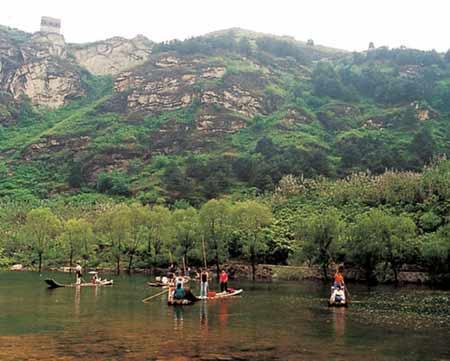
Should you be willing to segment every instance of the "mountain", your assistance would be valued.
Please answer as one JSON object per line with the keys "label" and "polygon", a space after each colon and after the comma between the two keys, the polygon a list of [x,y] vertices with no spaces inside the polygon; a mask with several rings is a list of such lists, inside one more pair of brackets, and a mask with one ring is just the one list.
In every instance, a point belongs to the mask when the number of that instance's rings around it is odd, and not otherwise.
{"label": "mountain", "polygon": [[196,206],[213,197],[234,192],[263,192],[272,190],[283,175],[342,177],[357,171],[383,172],[386,168],[419,170],[435,156],[450,155],[450,55],[404,48],[372,48],[365,52],[356,53],[315,45],[313,41],[301,42],[289,37],[280,37],[234,28],[180,41],[156,43],[142,36],[126,39],[118,37],[87,44],[67,44],[62,35],[39,32],[32,34],[0,26],[0,196],[18,199],[32,199],[83,193],[93,197],[100,193],[116,196],[134,196],[147,203],[173,202],[183,199]]}

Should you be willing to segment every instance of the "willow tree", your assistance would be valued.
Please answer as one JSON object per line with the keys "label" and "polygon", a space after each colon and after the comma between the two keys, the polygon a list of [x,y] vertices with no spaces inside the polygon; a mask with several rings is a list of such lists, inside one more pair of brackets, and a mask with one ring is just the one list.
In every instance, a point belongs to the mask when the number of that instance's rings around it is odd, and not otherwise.
{"label": "willow tree", "polygon": [[403,216],[396,216],[379,209],[372,209],[367,212],[357,217],[354,227],[352,229],[347,247],[351,258],[355,263],[363,267],[366,273],[366,278],[367,282],[377,281],[374,272],[377,265],[383,263],[390,265],[394,275],[395,281],[398,282],[398,275],[400,267],[405,263],[414,259],[419,247],[416,241],[416,227],[414,223],[410,218]]}
{"label": "willow tree", "polygon": [[43,255],[48,249],[51,243],[54,242],[60,233],[61,229],[61,221],[47,208],[38,208],[30,211],[27,215],[25,223],[22,230],[25,240],[31,244],[32,249],[38,254],[38,269],[40,273],[42,269]]}
{"label": "willow tree", "polygon": [[171,213],[166,207],[160,206],[154,206],[149,213],[149,220],[147,238],[147,242],[146,253],[148,258],[150,259],[149,266],[155,265],[161,256],[166,246],[170,241],[172,236],[171,219]]}
{"label": "willow tree", "polygon": [[63,225],[63,230],[61,237],[64,246],[67,247],[69,255],[69,264],[71,271],[73,266],[73,260],[75,256],[81,256],[85,259],[89,258],[90,250],[91,246],[94,239],[94,235],[93,231],[92,226],[89,222],[84,219],[79,219],[73,218],[66,221]]}
{"label": "willow tree", "polygon": [[389,263],[394,274],[394,279],[395,283],[399,282],[398,277],[401,266],[409,261],[413,261],[418,253],[418,245],[416,235],[416,226],[413,220],[406,216],[394,216],[389,214],[385,214],[384,230],[380,230],[384,236],[383,259]]}
{"label": "willow tree", "polygon": [[326,209],[319,213],[313,213],[306,217],[298,220],[295,231],[296,237],[302,241],[302,254],[311,262],[320,266],[325,280],[328,280],[328,271],[330,263],[335,257],[338,249],[344,236],[343,235],[344,224],[339,213],[335,208]]}
{"label": "willow tree", "polygon": [[199,219],[197,209],[190,207],[186,209],[178,209],[173,212],[172,217],[173,231],[174,229],[175,251],[182,256],[184,266],[188,266],[188,254],[195,248],[199,234]]}
{"label": "willow tree", "polygon": [[127,206],[122,204],[110,209],[99,216],[95,224],[95,228],[97,236],[104,244],[109,246],[111,255],[116,265],[116,273],[120,274],[120,270],[121,257],[124,252],[126,243],[129,238],[130,226],[130,221],[127,215],[129,211]]}
{"label": "willow tree", "polygon": [[144,244],[144,243],[148,238],[150,219],[150,213],[147,207],[134,203],[130,207],[126,207],[124,213],[123,211],[122,216],[127,218],[128,222],[125,223],[129,227],[129,231],[125,240],[125,251],[128,256],[128,272],[130,275],[134,257],[138,251]]}
{"label": "willow tree", "polygon": [[251,201],[239,202],[234,205],[232,209],[233,223],[236,227],[241,239],[243,243],[243,254],[248,257],[251,263],[252,269],[252,277],[254,281],[256,277],[256,268],[258,256],[267,249],[263,230],[272,222],[272,213],[270,208],[260,202],[249,200]]}
{"label": "willow tree", "polygon": [[203,205],[199,213],[200,225],[205,239],[207,243],[207,247],[209,251],[213,252],[214,263],[216,264],[217,277],[219,277],[220,271],[220,262],[222,258],[225,258],[228,251],[228,243],[231,232],[231,207],[228,201],[212,199]]}

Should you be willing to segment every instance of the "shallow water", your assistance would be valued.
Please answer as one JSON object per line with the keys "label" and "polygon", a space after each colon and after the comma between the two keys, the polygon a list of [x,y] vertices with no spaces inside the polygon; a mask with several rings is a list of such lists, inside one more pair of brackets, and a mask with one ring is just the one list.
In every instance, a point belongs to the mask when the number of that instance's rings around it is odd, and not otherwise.
{"label": "shallow water", "polygon": [[[232,287],[245,289],[242,297],[210,302],[199,302],[192,306],[167,307],[165,297],[159,297],[144,305],[140,300],[162,290],[145,287],[146,278],[139,276],[115,278],[114,287],[47,290],[43,280],[48,276],[35,273],[0,273],[0,360],[204,360],[450,360],[450,292],[432,290],[425,288],[396,288],[384,286],[369,290],[363,286],[350,285],[352,302],[348,309],[335,309],[326,307],[328,288],[319,283],[310,282],[270,283],[232,283]],[[50,274],[59,281],[70,282],[69,274]]]}

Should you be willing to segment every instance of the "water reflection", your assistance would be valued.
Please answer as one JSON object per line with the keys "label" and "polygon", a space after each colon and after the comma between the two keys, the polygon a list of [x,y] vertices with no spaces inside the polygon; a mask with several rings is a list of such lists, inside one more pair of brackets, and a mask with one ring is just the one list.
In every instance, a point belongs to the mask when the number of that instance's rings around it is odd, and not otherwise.
{"label": "water reflection", "polygon": [[183,330],[184,316],[184,311],[183,306],[173,306],[174,312],[174,329],[175,331],[179,331]]}
{"label": "water reflection", "polygon": [[225,327],[227,326],[229,314],[228,309],[228,304],[227,300],[222,300],[220,301],[219,314],[219,322],[221,327]]}
{"label": "water reflection", "polygon": [[339,338],[343,337],[345,333],[346,319],[346,308],[342,307],[333,307],[332,309],[334,330],[335,332],[336,337]]}
{"label": "water reflection", "polygon": [[79,316],[80,312],[80,308],[81,292],[81,287],[75,287],[75,302],[74,300],[75,307],[75,315],[78,316]]}
{"label": "water reflection", "polygon": [[205,328],[207,329],[208,327],[208,313],[207,304],[206,300],[202,300],[201,302],[200,300],[200,324],[202,329]]}

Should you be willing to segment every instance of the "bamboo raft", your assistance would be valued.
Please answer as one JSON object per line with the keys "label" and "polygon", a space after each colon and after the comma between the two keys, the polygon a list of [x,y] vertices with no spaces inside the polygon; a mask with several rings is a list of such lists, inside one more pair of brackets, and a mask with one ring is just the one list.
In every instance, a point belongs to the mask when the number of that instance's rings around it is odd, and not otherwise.
{"label": "bamboo raft", "polygon": [[91,283],[71,284],[63,284],[59,283],[53,279],[45,279],[46,284],[47,284],[49,289],[61,288],[80,287],[97,287],[113,285],[113,280],[107,280],[101,281],[98,283]]}

